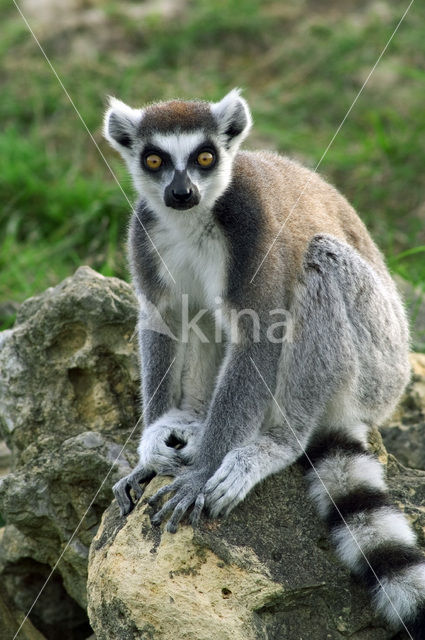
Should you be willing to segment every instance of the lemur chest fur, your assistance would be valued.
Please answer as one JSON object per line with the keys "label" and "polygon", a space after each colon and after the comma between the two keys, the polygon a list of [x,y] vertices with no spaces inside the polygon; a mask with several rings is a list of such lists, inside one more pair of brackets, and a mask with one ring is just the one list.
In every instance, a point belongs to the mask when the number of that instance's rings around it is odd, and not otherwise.
{"label": "lemur chest fur", "polygon": [[[217,305],[217,298],[223,295],[226,284],[226,274],[228,259],[228,252],[224,236],[214,220],[212,215],[209,211],[200,221],[198,217],[192,221],[186,216],[179,219],[175,216],[170,216],[166,222],[158,219],[151,233],[152,239],[161,255],[166,266],[161,262],[158,266],[161,279],[168,285],[178,301],[186,293],[190,305],[197,305],[211,308]],[[175,281],[171,279],[170,272]]]}

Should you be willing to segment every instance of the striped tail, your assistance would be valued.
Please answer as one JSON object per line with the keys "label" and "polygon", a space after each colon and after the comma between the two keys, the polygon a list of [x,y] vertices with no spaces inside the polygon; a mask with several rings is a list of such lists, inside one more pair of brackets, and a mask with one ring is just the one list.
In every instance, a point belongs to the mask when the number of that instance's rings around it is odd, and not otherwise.
{"label": "striped tail", "polygon": [[374,604],[379,613],[394,627],[406,629],[413,640],[425,640],[425,557],[416,545],[416,538],[404,515],[392,505],[389,499],[381,465],[375,457],[367,451],[363,443],[349,435],[341,432],[332,432],[314,437],[303,460],[310,485],[310,494],[317,506],[320,514],[327,523],[338,555],[351,571],[365,581],[371,593]]}

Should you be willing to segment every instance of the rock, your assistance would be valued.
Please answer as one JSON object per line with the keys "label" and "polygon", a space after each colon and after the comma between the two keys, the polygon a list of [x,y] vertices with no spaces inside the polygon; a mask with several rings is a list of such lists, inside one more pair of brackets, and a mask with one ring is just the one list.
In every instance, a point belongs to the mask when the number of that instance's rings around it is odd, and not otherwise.
{"label": "rock", "polygon": [[125,452],[121,452],[122,446],[137,424],[139,410],[137,353],[133,338],[136,318],[136,304],[130,285],[114,278],[105,278],[84,266],[59,285],[26,302],[20,307],[15,327],[0,334],[0,433],[12,452],[12,472],[0,480],[0,513],[7,523],[0,544],[0,572],[8,596],[18,610],[27,610],[53,567],[54,573],[40,601],[31,614],[31,622],[49,638],[87,638],[91,632],[85,611],[88,549],[104,510],[111,501],[113,483],[134,465],[137,437],[127,444]]}
{"label": "rock", "polygon": [[138,367],[134,344],[132,340],[136,319],[136,302],[130,286],[115,278],[104,278],[87,267],[81,267],[73,277],[22,304],[19,310],[15,327],[0,334],[0,430],[14,455],[15,466],[27,462],[43,451],[48,450],[72,436],[89,430],[106,432],[113,441],[120,442],[128,427],[136,422],[138,401]]}
{"label": "rock", "polygon": [[409,467],[425,470],[425,354],[411,354],[412,374],[412,379],[396,411],[389,421],[381,430],[384,442],[388,451],[397,457],[402,464]]}
{"label": "rock", "polygon": [[28,619],[24,621],[25,615],[22,611],[17,611],[12,605],[2,584],[0,584],[0,637],[4,640],[12,640],[20,626],[22,623],[22,627],[19,633],[19,638],[22,640],[47,640],[32,624]]}
{"label": "rock", "polygon": [[[18,571],[17,560],[29,557],[44,565],[54,566],[61,554],[61,561],[58,568],[67,592],[82,608],[86,607],[86,584],[88,549],[104,509],[111,501],[111,483],[129,471],[130,467],[124,457],[119,455],[120,447],[105,440],[102,435],[94,432],[86,432],[65,441],[56,451],[46,452],[5,478],[0,487],[1,512],[7,521],[6,535],[0,550],[0,569],[3,564],[3,573],[10,570],[10,561],[14,564],[14,572]],[[78,525],[78,531],[74,537],[69,539]],[[100,485],[108,473],[107,481]],[[15,529],[22,535],[17,538]]]}
{"label": "rock", "polygon": [[0,477],[5,475],[9,472],[10,468],[11,460],[11,451],[7,446],[5,442],[0,442]]}
{"label": "rock", "polygon": [[[174,536],[150,525],[151,509],[145,500],[166,481],[155,478],[147,488],[146,496],[126,519],[120,518],[115,502],[105,511],[101,526],[91,546],[89,562],[89,617],[98,640],[128,639],[171,640],[209,640],[214,637],[223,640],[298,640],[305,637],[311,640],[341,640],[348,637],[354,640],[386,640],[394,636],[372,612],[366,591],[352,580],[333,554],[324,525],[319,520],[308,498],[300,469],[296,466],[268,479],[254,490],[225,521],[203,521],[199,530],[194,531],[187,525],[182,525]],[[405,471],[390,455],[389,464],[390,485],[395,491],[395,502],[404,504],[422,541],[425,545],[425,512],[422,506],[425,498],[425,473],[413,470]]]}

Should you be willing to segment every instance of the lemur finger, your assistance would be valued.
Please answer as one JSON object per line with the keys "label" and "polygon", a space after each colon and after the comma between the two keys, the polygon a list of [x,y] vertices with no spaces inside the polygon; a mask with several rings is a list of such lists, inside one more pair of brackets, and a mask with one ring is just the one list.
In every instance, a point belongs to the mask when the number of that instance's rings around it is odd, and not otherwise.
{"label": "lemur finger", "polygon": [[[227,515],[230,511],[236,505],[238,501],[229,500],[224,496],[215,502],[209,507],[209,511],[212,518],[217,518],[223,515]],[[234,505],[231,508],[230,505]]]}
{"label": "lemur finger", "polygon": [[185,466],[189,466],[193,461],[195,453],[194,452],[193,447],[192,449],[188,447],[184,447],[184,448],[178,451],[177,452],[178,459],[181,464]]}
{"label": "lemur finger", "polygon": [[219,486],[223,479],[222,477],[218,475],[218,470],[208,481],[205,486],[204,491],[206,495],[210,494]]}
{"label": "lemur finger", "polygon": [[233,496],[235,492],[239,490],[242,482],[242,478],[236,474],[233,468],[233,473],[223,474],[219,478],[217,482],[205,491],[208,504],[212,504],[231,492]]}
{"label": "lemur finger", "polygon": [[229,488],[223,481],[221,481],[211,488],[205,489],[205,493],[208,505],[213,503],[226,494]]}
{"label": "lemur finger", "polygon": [[165,516],[177,506],[181,500],[181,496],[176,495],[165,503],[163,506],[151,519],[152,525],[156,526],[160,525]]}
{"label": "lemur finger", "polygon": [[212,517],[217,517],[221,514],[227,516],[230,511],[244,498],[247,492],[242,478],[236,478],[231,482],[228,481],[219,485],[215,491],[211,495],[207,497],[207,503]]}
{"label": "lemur finger", "polygon": [[201,492],[196,499],[192,512],[189,519],[192,526],[194,527],[198,525],[202,511],[204,507],[205,503],[205,495]]}
{"label": "lemur finger", "polygon": [[165,495],[178,488],[176,481],[173,482],[173,483],[166,485],[160,489],[152,496],[148,499],[148,504],[151,506],[155,506],[161,498]]}
{"label": "lemur finger", "polygon": [[136,501],[140,499],[142,496],[144,492],[145,487],[145,483],[143,486],[139,483],[144,482],[146,481],[142,480],[137,480],[137,478],[133,477],[132,479],[131,476],[128,480],[129,485],[130,485],[134,492]]}
{"label": "lemur finger", "polygon": [[175,508],[173,513],[166,526],[166,530],[171,533],[176,533],[178,525],[190,506],[193,502],[193,496],[188,496],[180,500],[180,501]]}
{"label": "lemur finger", "polygon": [[233,496],[233,498],[227,501],[223,501],[221,505],[220,513],[223,517],[227,517],[234,508],[245,498],[246,492],[241,491]]}
{"label": "lemur finger", "polygon": [[236,496],[226,507],[225,509],[221,511],[223,517],[227,517],[234,508],[242,501],[244,496]]}
{"label": "lemur finger", "polygon": [[208,481],[205,487],[205,491],[206,495],[212,494],[217,488],[228,480],[229,476],[233,475],[235,469],[233,464],[224,463],[214,474]]}
{"label": "lemur finger", "polygon": [[148,483],[150,482],[155,475],[155,472],[138,471],[138,472],[131,474],[128,478],[128,482],[131,486],[134,492],[136,501],[140,499],[142,496]]}
{"label": "lemur finger", "polygon": [[126,515],[131,512],[134,507],[134,504],[130,494],[130,488],[127,482],[127,478],[124,478],[114,485],[113,490],[114,495],[117,501],[118,505],[120,509],[120,515],[122,516]]}

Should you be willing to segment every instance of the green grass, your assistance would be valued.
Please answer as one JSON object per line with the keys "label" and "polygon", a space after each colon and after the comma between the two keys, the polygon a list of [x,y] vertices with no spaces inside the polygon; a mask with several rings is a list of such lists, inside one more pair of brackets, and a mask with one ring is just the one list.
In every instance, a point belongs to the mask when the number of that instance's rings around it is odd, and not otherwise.
{"label": "green grass", "polygon": [[[113,94],[134,105],[177,96],[217,99],[233,86],[242,86],[253,109],[256,126],[247,146],[272,148],[296,157],[314,168],[405,9],[392,0],[374,10],[361,3],[293,3],[274,0],[194,0],[171,20],[155,14],[138,21],[125,15],[122,2],[104,2],[105,23],[100,29],[83,26],[57,34],[28,17],[60,76],[131,200],[133,191],[120,161],[101,139],[101,123],[106,94]],[[8,0],[0,0],[2,35],[0,43],[2,98],[0,102],[0,302],[20,301],[60,281],[84,262],[106,275],[127,276],[123,243],[130,208],[15,9]],[[425,284],[425,170],[425,116],[425,45],[423,35],[425,7],[417,2],[399,30],[376,71],[321,164],[320,169],[354,204],[386,255],[391,268],[416,285]],[[89,51],[80,54],[75,43],[78,36]],[[11,319],[3,318],[5,327]]]}

